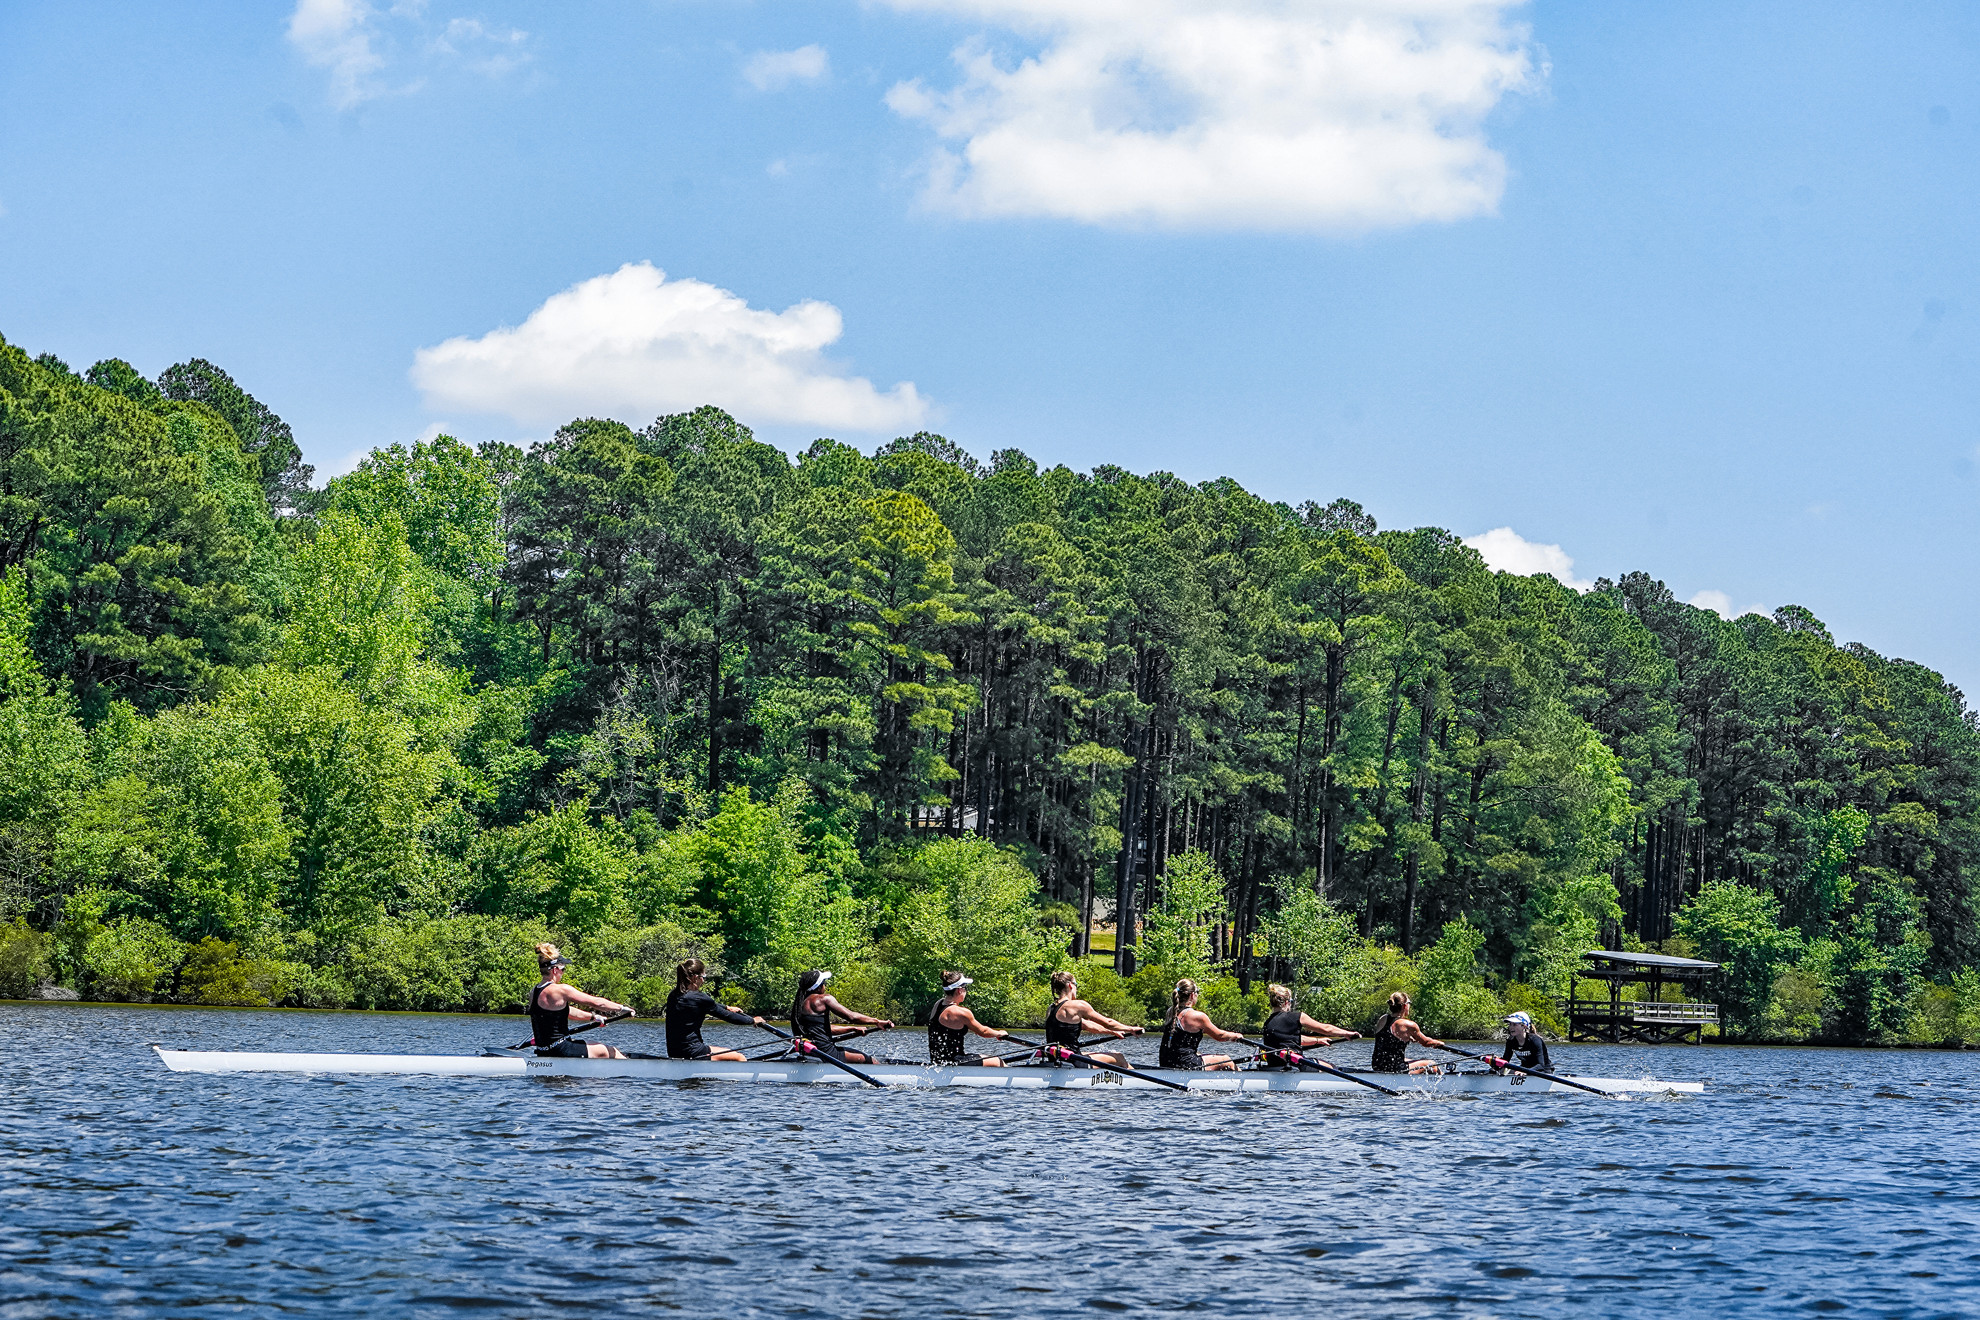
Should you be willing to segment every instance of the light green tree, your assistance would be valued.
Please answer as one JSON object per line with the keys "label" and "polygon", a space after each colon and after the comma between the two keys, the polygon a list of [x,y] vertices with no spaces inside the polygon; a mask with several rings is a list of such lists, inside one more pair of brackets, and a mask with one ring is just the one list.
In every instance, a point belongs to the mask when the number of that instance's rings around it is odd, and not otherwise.
{"label": "light green tree", "polygon": [[1055,942],[1040,921],[1037,879],[1015,854],[978,837],[937,840],[919,847],[903,872],[916,886],[895,909],[886,954],[897,998],[916,1010],[934,1001],[943,969],[960,970],[977,982],[969,992],[980,1016],[999,1021],[1022,982],[1038,976],[1051,964]]}
{"label": "light green tree", "polygon": [[1142,947],[1148,962],[1165,967],[1172,976],[1200,981],[1213,974],[1217,966],[1210,943],[1215,927],[1228,918],[1225,879],[1207,854],[1193,850],[1171,858],[1161,879],[1159,901],[1146,916]]}

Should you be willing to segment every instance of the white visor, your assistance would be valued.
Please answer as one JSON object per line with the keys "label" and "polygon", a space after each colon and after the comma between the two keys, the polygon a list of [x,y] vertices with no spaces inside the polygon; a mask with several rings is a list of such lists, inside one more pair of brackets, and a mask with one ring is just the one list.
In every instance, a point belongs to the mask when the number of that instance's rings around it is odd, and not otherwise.
{"label": "white visor", "polygon": [[946,995],[974,984],[973,979],[965,976],[956,981],[946,984],[942,987],[941,994]]}
{"label": "white visor", "polygon": [[828,970],[821,971],[810,992],[815,993],[834,977],[832,972]]}

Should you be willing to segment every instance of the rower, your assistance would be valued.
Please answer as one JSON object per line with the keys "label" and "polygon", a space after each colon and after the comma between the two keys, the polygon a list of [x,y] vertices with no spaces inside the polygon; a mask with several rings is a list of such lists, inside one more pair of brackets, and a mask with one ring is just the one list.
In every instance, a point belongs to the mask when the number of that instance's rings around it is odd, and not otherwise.
{"label": "rower", "polygon": [[1073,973],[1058,970],[1049,977],[1055,999],[1046,1016],[1045,1042],[1048,1047],[1062,1047],[1098,1062],[1131,1069],[1135,1067],[1119,1052],[1093,1053],[1081,1051],[1080,1038],[1082,1031],[1100,1032],[1105,1039],[1121,1039],[1129,1035],[1143,1034],[1143,1028],[1129,1026],[1102,1015],[1089,1003],[1078,996],[1078,985]]}
{"label": "rower", "polygon": [[1437,1064],[1429,1059],[1405,1060],[1405,1046],[1412,1042],[1428,1047],[1441,1047],[1443,1042],[1430,1037],[1408,1016],[1411,1005],[1407,994],[1399,990],[1390,996],[1388,1012],[1378,1018],[1371,1028],[1370,1035],[1375,1041],[1371,1068],[1378,1073],[1417,1073],[1437,1069]]}
{"label": "rower", "polygon": [[[1265,1020],[1262,1035],[1265,1051],[1298,1051],[1312,1047],[1326,1047],[1335,1041],[1357,1038],[1359,1034],[1312,1018],[1293,1008],[1293,992],[1281,983],[1267,986],[1268,1000],[1274,1011]],[[1286,1068],[1286,1063],[1268,1061],[1265,1066],[1272,1068]]]}
{"label": "rower", "polygon": [[836,1044],[838,1034],[858,1034],[858,1026],[838,1027],[830,1021],[835,1014],[848,1023],[883,1029],[893,1028],[894,1022],[866,1016],[848,1009],[822,988],[834,975],[828,970],[808,969],[799,975],[797,992],[791,1008],[792,1036],[833,1052],[836,1058],[849,1063],[872,1063],[878,1060],[856,1051],[843,1049]]}
{"label": "rower", "polygon": [[945,970],[941,973],[942,987],[937,1007],[930,1020],[928,1030],[928,1051],[931,1064],[1002,1067],[1002,1059],[963,1052],[966,1033],[989,1040],[1007,1039],[1009,1032],[984,1026],[963,1003],[973,980],[958,971]]}
{"label": "rower", "polygon": [[713,1050],[701,1036],[702,1023],[711,1015],[732,1024],[762,1026],[764,1018],[749,1015],[734,1007],[724,1007],[702,988],[707,970],[703,960],[691,957],[677,965],[677,984],[666,1000],[665,1017],[668,1058],[703,1061],[745,1061],[747,1055],[736,1049]]}
{"label": "rower", "polygon": [[1172,1069],[1234,1071],[1237,1065],[1229,1055],[1202,1056],[1197,1050],[1205,1033],[1220,1041],[1243,1040],[1242,1033],[1227,1031],[1219,1027],[1196,1005],[1200,997],[1199,989],[1191,979],[1177,981],[1171,995],[1171,1005],[1160,1047],[1159,1066]]}
{"label": "rower", "polygon": [[635,1017],[634,1009],[601,997],[590,995],[562,983],[563,974],[570,964],[553,944],[541,943],[535,947],[543,980],[531,990],[528,1007],[532,1028],[532,1041],[538,1055],[572,1058],[626,1058],[617,1048],[606,1045],[568,1039],[573,1021],[600,1021],[600,1014],[591,1009]]}
{"label": "rower", "polygon": [[1507,1028],[1508,1057],[1487,1060],[1497,1072],[1510,1066],[1520,1069],[1546,1071],[1552,1070],[1548,1047],[1533,1025],[1530,1015],[1523,1011],[1517,1011],[1502,1019]]}

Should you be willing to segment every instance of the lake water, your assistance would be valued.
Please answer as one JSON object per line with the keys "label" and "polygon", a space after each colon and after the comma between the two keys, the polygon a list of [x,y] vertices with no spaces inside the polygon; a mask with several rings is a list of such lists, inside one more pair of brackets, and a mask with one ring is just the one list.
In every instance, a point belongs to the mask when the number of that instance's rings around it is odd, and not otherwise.
{"label": "lake water", "polygon": [[[1609,1100],[1577,1094],[1180,1096],[1165,1092],[921,1093],[578,1080],[169,1075],[147,1046],[464,1053],[528,1034],[520,1019],[0,1005],[0,1317],[630,1314],[805,1317],[1064,1316],[1112,1312],[1266,1316],[1971,1315],[1980,1312],[1980,1058],[1973,1054],[1799,1049],[1560,1047],[1556,1065],[1582,1073],[1707,1081],[1704,1097]],[[662,1052],[657,1024],[613,1026],[622,1046]],[[1367,1045],[1349,1044],[1329,1057],[1365,1062]],[[920,1035],[900,1034],[895,1052],[920,1054]]]}

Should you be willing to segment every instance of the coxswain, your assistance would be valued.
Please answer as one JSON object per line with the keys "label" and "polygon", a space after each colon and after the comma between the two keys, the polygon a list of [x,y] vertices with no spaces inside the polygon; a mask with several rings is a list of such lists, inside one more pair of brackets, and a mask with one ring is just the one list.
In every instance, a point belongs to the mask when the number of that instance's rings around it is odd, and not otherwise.
{"label": "coxswain", "polygon": [[1005,1040],[1009,1032],[984,1026],[964,1004],[972,980],[959,971],[946,970],[941,973],[942,986],[937,1006],[929,1021],[928,1034],[929,1062],[939,1065],[1003,1066],[1002,1059],[964,1052],[965,1037],[970,1033],[987,1040]]}
{"label": "coxswain", "polygon": [[839,1034],[857,1034],[858,1026],[837,1027],[831,1021],[834,1014],[848,1023],[883,1029],[893,1028],[894,1022],[864,1015],[848,1009],[822,988],[833,976],[827,970],[809,969],[799,975],[797,992],[791,1008],[792,1036],[833,1052],[842,1061],[854,1063],[871,1063],[880,1061],[859,1052],[843,1049],[835,1041]]}
{"label": "coxswain", "polygon": [[1526,1070],[1552,1071],[1548,1047],[1533,1025],[1530,1015],[1522,1010],[1504,1017],[1503,1021],[1507,1029],[1507,1057],[1488,1060],[1496,1071],[1501,1071],[1507,1067]]}
{"label": "coxswain", "polygon": [[1418,1073],[1437,1069],[1437,1064],[1430,1060],[1407,1060],[1405,1056],[1406,1045],[1412,1042],[1428,1047],[1441,1047],[1443,1042],[1430,1037],[1409,1017],[1410,999],[1403,991],[1396,991],[1390,996],[1388,1012],[1378,1018],[1371,1028],[1370,1034],[1374,1041],[1372,1070],[1379,1073]]}
{"label": "coxswain", "polygon": [[1068,1049],[1084,1058],[1122,1068],[1134,1068],[1125,1056],[1117,1052],[1082,1052],[1079,1037],[1084,1030],[1099,1033],[1106,1039],[1121,1039],[1127,1036],[1142,1034],[1143,1028],[1129,1026],[1100,1014],[1090,1003],[1079,997],[1076,978],[1068,971],[1056,971],[1049,977],[1055,1000],[1047,1013],[1044,1036],[1046,1046]]}
{"label": "coxswain", "polygon": [[1171,1007],[1165,1023],[1159,1054],[1159,1066],[1172,1069],[1234,1071],[1237,1065],[1229,1055],[1201,1055],[1198,1050],[1202,1037],[1207,1034],[1219,1041],[1243,1040],[1242,1033],[1227,1031],[1219,1027],[1196,1005],[1200,997],[1199,989],[1191,979],[1177,981],[1171,995]]}
{"label": "coxswain", "polygon": [[722,1006],[702,988],[707,972],[705,963],[697,958],[690,958],[677,965],[676,987],[669,995],[664,1009],[668,1058],[703,1061],[746,1061],[746,1054],[734,1049],[713,1050],[702,1038],[701,1029],[706,1017],[713,1016],[738,1026],[764,1026],[763,1017],[750,1015],[736,1008]]}
{"label": "coxswain", "polygon": [[535,1052],[539,1055],[573,1058],[603,1058],[622,1059],[626,1056],[612,1046],[569,1039],[572,1023],[598,1021],[601,1014],[588,1009],[634,1017],[634,1011],[629,1007],[601,997],[590,995],[562,983],[563,974],[570,964],[553,944],[541,943],[535,947],[543,980],[532,989],[528,1003]]}
{"label": "coxswain", "polygon": [[[1315,1019],[1294,1008],[1292,991],[1286,985],[1272,984],[1267,987],[1268,1001],[1274,1011],[1265,1020],[1262,1033],[1263,1045],[1268,1054],[1300,1051],[1307,1048],[1328,1046],[1336,1041],[1357,1038],[1359,1034]],[[1279,1068],[1293,1066],[1281,1060],[1268,1059],[1266,1066]]]}

